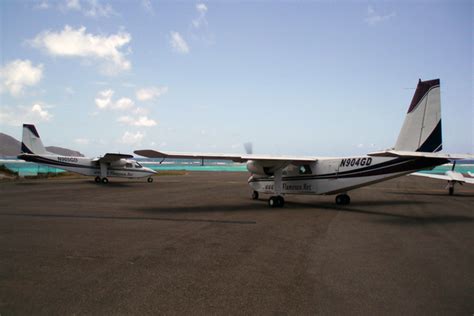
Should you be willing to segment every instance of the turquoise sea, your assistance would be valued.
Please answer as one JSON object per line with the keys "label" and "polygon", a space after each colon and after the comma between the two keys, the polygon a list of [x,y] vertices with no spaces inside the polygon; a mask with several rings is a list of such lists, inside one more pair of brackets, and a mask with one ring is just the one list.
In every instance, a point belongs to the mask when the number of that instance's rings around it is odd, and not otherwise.
{"label": "turquoise sea", "polygon": [[[246,165],[226,162],[204,161],[204,165],[194,160],[181,160],[172,162],[168,161],[164,164],[151,160],[140,160],[140,163],[145,166],[157,171],[164,170],[206,171],[216,172],[247,172]],[[3,166],[14,172],[18,172],[21,176],[36,175],[39,173],[60,173],[65,171],[61,169],[44,166],[29,162],[13,159],[4,160],[0,160],[0,166]],[[463,173],[469,172],[474,173],[474,164],[465,164],[457,163],[455,169],[457,171]],[[437,167],[432,170],[424,170],[423,173],[436,173],[443,174],[447,171],[451,170],[452,165],[443,165]]]}
{"label": "turquoise sea", "polygon": [[[247,170],[245,164],[240,164],[225,162],[205,162],[204,166],[199,162],[186,160],[173,162],[168,162],[165,164],[159,164],[159,162],[152,161],[138,160],[142,165],[157,171],[164,170],[170,170],[201,171],[234,172],[246,172]],[[2,165],[13,172],[17,172],[22,176],[32,176],[43,173],[60,173],[65,172],[65,170],[41,165],[34,163],[13,159],[9,159],[7,160],[0,160],[0,167]]]}

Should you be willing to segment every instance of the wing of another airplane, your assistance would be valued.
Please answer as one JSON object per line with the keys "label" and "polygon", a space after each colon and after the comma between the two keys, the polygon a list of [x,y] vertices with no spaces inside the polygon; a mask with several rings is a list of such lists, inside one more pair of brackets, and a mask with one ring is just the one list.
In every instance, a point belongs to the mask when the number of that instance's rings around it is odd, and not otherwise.
{"label": "wing of another airplane", "polygon": [[442,174],[431,174],[419,172],[415,172],[417,173],[412,173],[411,175],[424,177],[438,179],[448,181],[454,181],[463,182],[471,184],[474,184],[474,178],[468,177],[460,173],[455,173],[455,177],[448,174],[440,175]]}
{"label": "wing of another airplane", "polygon": [[453,180],[452,178],[446,175],[436,174],[431,174],[419,172],[416,172],[409,175],[424,177],[437,179],[444,180],[448,181]]}
{"label": "wing of another airplane", "polygon": [[137,150],[133,153],[146,157],[151,158],[166,158],[189,159],[203,159],[226,160],[230,160],[236,162],[245,162],[250,160],[259,161],[264,161],[287,162],[292,163],[290,162],[308,163],[315,162],[319,159],[316,157],[306,157],[284,156],[272,156],[262,155],[246,154],[242,155],[238,154],[227,154],[205,153],[195,153],[173,152],[164,152],[153,150]]}
{"label": "wing of another airplane", "polygon": [[102,157],[100,157],[93,159],[93,161],[98,162],[110,163],[122,159],[129,159],[133,158],[133,155],[126,154],[112,153],[107,153]]}
{"label": "wing of another airplane", "polygon": [[384,150],[386,151],[381,151],[369,153],[368,156],[379,157],[395,157],[418,158],[425,158],[446,159],[453,160],[470,159],[474,159],[474,155],[470,154],[451,154],[435,152],[424,152],[408,151],[388,150]]}

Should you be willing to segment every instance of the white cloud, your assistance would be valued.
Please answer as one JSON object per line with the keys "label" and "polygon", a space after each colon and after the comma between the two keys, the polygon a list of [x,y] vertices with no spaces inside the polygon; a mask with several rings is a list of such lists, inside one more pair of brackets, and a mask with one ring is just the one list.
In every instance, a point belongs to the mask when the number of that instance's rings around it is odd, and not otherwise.
{"label": "white cloud", "polygon": [[36,5],[33,7],[36,9],[44,10],[49,8],[50,7],[49,3],[45,0],[44,0],[40,2]]}
{"label": "white cloud", "polygon": [[81,6],[79,0],[66,0],[65,7],[68,10],[81,10]]}
{"label": "white cloud", "polygon": [[66,87],[65,90],[66,94],[71,95],[75,94],[75,90],[71,87]]}
{"label": "white cloud", "polygon": [[54,116],[50,113],[49,113],[46,106],[39,103],[35,103],[31,106],[21,106],[12,108],[5,106],[2,107],[2,111],[0,111],[0,123],[2,124],[14,126],[19,126],[25,123],[36,123],[48,121]]}
{"label": "white cloud", "polygon": [[0,78],[1,82],[0,91],[7,90],[10,94],[14,96],[18,96],[22,93],[25,86],[32,86],[37,84],[41,80],[43,72],[43,66],[44,65],[40,64],[36,66],[32,65],[31,60],[23,60],[17,59],[5,65],[4,67],[0,68]]}
{"label": "white cloud", "polygon": [[95,102],[97,106],[99,109],[103,109],[107,108],[111,105],[112,101],[112,97],[114,93],[114,91],[110,89],[106,90],[104,90],[99,92],[97,97],[95,98]]}
{"label": "white cloud", "polygon": [[196,4],[196,9],[199,15],[197,18],[192,21],[193,26],[196,28],[198,28],[202,26],[203,25],[207,25],[206,14],[208,10],[207,6],[203,3],[200,3]]}
{"label": "white cloud", "polygon": [[142,0],[142,2],[141,3],[143,8],[148,12],[153,14],[154,12],[153,7],[151,1],[152,0]]}
{"label": "white cloud", "polygon": [[396,16],[395,12],[392,12],[388,14],[384,15],[379,14],[373,7],[369,5],[367,11],[367,17],[363,20],[369,25],[375,25],[381,22],[388,20]]}
{"label": "white cloud", "polygon": [[131,62],[125,58],[125,54],[121,49],[131,41],[131,35],[124,32],[119,32],[110,36],[94,35],[91,33],[86,33],[86,28],[82,27],[75,29],[67,25],[60,32],[48,31],[44,31],[37,35],[34,39],[29,41],[32,46],[36,48],[42,49],[53,56],[90,59],[102,61],[102,72],[109,75],[113,75],[119,72],[131,69]]}
{"label": "white cloud", "polygon": [[88,145],[90,142],[90,140],[85,138],[78,138],[74,140],[75,142],[76,143],[80,145]]}
{"label": "white cloud", "polygon": [[86,16],[94,18],[105,17],[109,17],[113,15],[117,15],[110,4],[103,4],[98,0],[65,0],[59,4],[58,9],[64,12],[67,11],[76,11],[80,12]]}
{"label": "white cloud", "polygon": [[118,100],[113,104],[113,108],[118,110],[122,110],[129,109],[133,107],[134,107],[134,103],[131,99],[123,97]]}
{"label": "white cloud", "polygon": [[116,15],[116,13],[113,9],[110,4],[107,4],[103,5],[97,0],[88,0],[89,7],[83,10],[84,15],[91,17],[108,17],[112,15]]}
{"label": "white cloud", "polygon": [[157,122],[152,119],[151,119],[146,116],[140,116],[136,118],[129,116],[122,116],[117,119],[118,122],[132,126],[149,127],[156,126]]}
{"label": "white cloud", "polygon": [[29,110],[30,114],[34,117],[38,117],[41,120],[47,121],[51,119],[52,117],[52,115],[39,104],[37,103],[32,106],[33,107]]}
{"label": "white cloud", "polygon": [[171,38],[170,43],[173,49],[177,52],[181,54],[188,54],[190,50],[188,45],[186,42],[178,32],[171,31],[170,36],[171,34]]}
{"label": "white cloud", "polygon": [[168,87],[164,86],[166,87],[154,87],[142,88],[136,91],[136,98],[141,101],[145,101],[154,100],[154,99],[159,97],[164,94],[168,92]]}
{"label": "white cloud", "polygon": [[133,108],[135,106],[134,101],[129,98],[123,97],[115,101],[113,99],[114,91],[110,89],[99,91],[97,96],[95,99],[95,103],[98,108],[101,109],[124,110]]}
{"label": "white cloud", "polygon": [[149,111],[148,110],[148,109],[140,107],[138,107],[133,110],[134,115],[135,114],[140,115],[147,115]]}
{"label": "white cloud", "polygon": [[138,131],[135,133],[126,131],[118,142],[129,145],[140,145],[145,136],[145,134]]}
{"label": "white cloud", "polygon": [[156,126],[157,122],[147,116],[148,110],[140,107],[136,107],[134,101],[127,97],[123,97],[115,101],[113,98],[114,91],[110,89],[106,89],[108,90],[99,91],[95,101],[97,107],[102,110],[108,109],[115,110],[124,111],[128,110],[131,115],[126,115],[120,116],[117,120],[117,122],[128,125],[132,126],[143,127],[149,127]]}

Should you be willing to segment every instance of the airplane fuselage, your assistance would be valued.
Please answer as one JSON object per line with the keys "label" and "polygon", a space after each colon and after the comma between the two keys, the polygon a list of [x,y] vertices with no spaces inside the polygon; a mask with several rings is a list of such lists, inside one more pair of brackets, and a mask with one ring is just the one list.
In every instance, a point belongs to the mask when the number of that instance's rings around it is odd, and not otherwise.
{"label": "airplane fuselage", "polygon": [[[292,164],[284,168],[282,172],[282,194],[306,194],[310,195],[331,194],[343,193],[360,187],[408,174],[421,169],[430,169],[448,161],[444,159],[404,158],[389,158],[379,157],[360,156],[356,157],[332,158],[323,158],[310,164],[298,165]],[[266,176],[252,175],[248,181],[251,188],[259,193],[274,194],[275,192],[273,176]]]}
{"label": "airplane fuselage", "polygon": [[[19,158],[27,161],[65,170],[87,176],[102,176],[101,171],[100,164],[92,158],[82,157],[74,157],[51,155],[21,154]],[[113,177],[136,178],[148,177],[153,174],[153,171],[143,167],[132,160],[125,160],[124,159],[110,163],[106,170],[106,177]]]}

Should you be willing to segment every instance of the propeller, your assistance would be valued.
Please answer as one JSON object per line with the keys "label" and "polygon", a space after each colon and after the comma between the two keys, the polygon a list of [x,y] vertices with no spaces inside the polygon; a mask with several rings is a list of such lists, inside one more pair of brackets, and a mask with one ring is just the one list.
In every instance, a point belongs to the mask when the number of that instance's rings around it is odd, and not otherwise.
{"label": "propeller", "polygon": [[246,154],[253,154],[253,143],[251,142],[247,142],[243,144]]}

